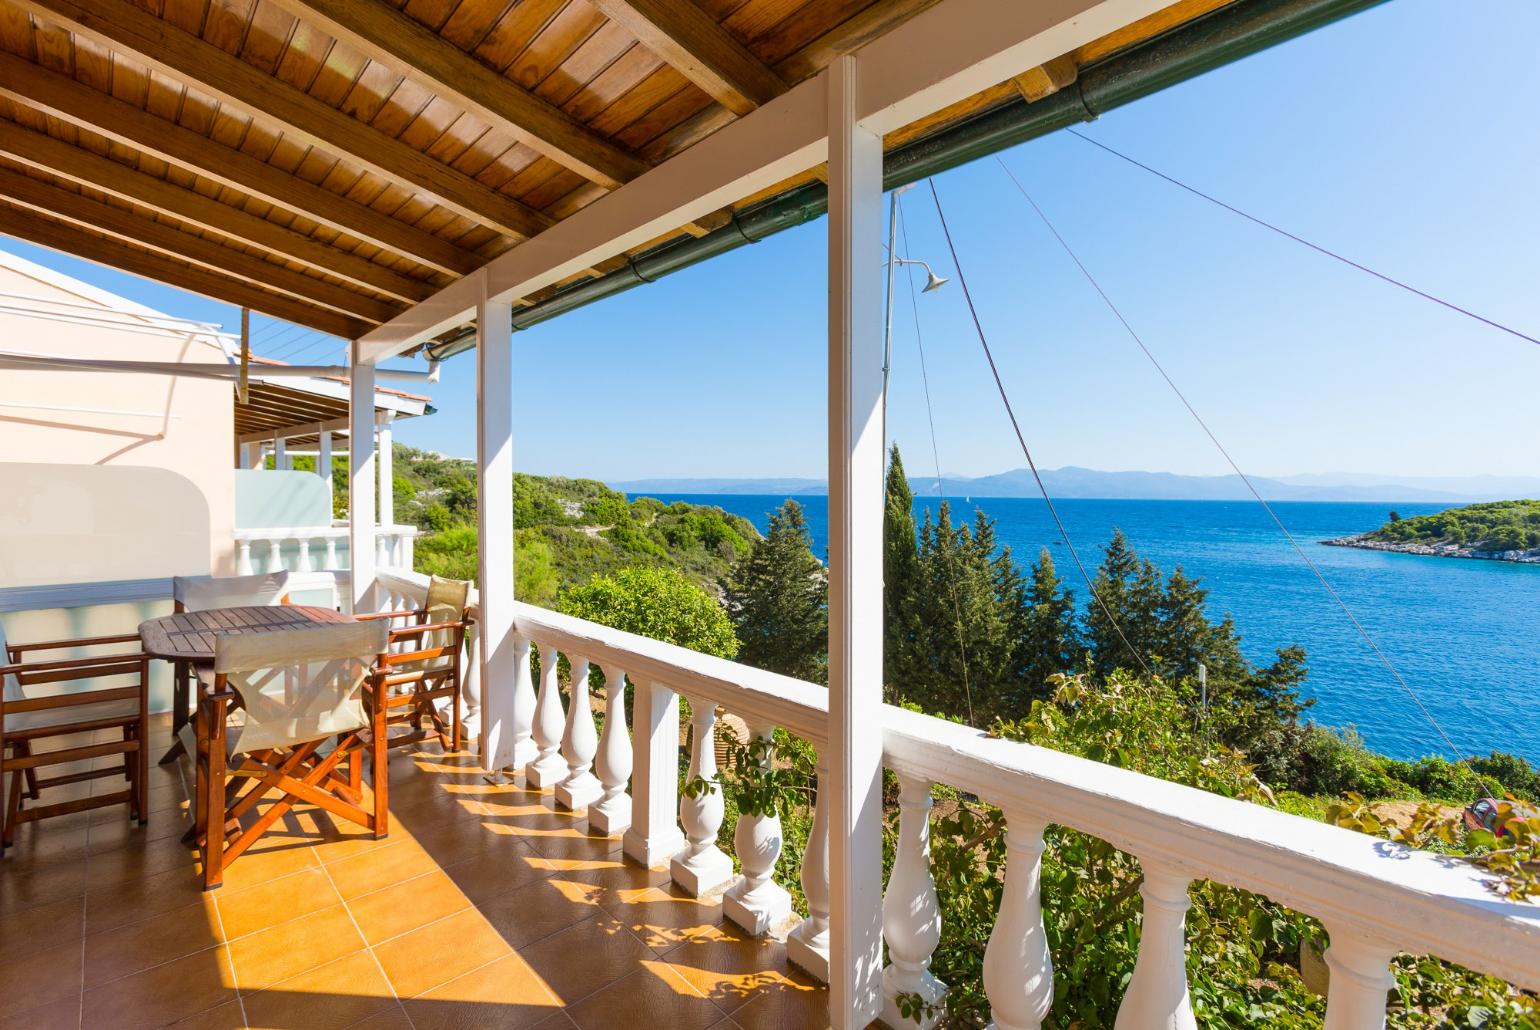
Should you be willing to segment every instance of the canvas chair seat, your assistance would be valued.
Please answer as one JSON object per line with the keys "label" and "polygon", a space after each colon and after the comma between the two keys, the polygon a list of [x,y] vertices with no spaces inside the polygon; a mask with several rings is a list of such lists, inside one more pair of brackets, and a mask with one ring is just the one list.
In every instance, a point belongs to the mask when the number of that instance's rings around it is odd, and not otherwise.
{"label": "canvas chair seat", "polygon": [[5,727],[7,733],[21,733],[43,728],[112,719],[131,719],[138,713],[139,704],[132,700],[98,702],[57,708],[6,714]]}

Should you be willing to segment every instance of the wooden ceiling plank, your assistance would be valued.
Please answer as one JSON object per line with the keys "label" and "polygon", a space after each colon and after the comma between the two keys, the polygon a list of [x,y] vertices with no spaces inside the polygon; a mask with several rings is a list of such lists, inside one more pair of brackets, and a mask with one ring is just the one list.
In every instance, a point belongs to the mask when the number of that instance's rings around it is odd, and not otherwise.
{"label": "wooden ceiling plank", "polygon": [[420,189],[461,214],[517,238],[531,237],[551,225],[553,220],[507,196],[493,191],[400,141],[278,79],[229,52],[177,28],[127,0],[13,0],[39,18],[66,25],[78,35],[110,47],[257,117],[280,125],[313,146],[341,156],[387,178]]}
{"label": "wooden ceiling plank", "polygon": [[677,0],[589,0],[609,18],[627,28],[639,41],[736,114],[746,114],[787,90],[785,82],[694,3]]}
{"label": "wooden ceiling plank", "polygon": [[421,300],[435,292],[432,284],[398,274],[373,262],[218,201],[97,154],[8,122],[0,122],[0,153],[28,165],[237,240],[302,263],[316,269],[409,302]]}
{"label": "wooden ceiling plank", "polygon": [[346,339],[356,339],[368,330],[370,323],[259,288],[244,281],[202,269],[40,216],[15,205],[5,204],[0,222],[1,233],[232,305],[248,307],[268,315]]}
{"label": "wooden ceiling plank", "polygon": [[215,143],[206,137],[11,54],[0,52],[0,92],[24,107],[33,107],[51,116],[91,130],[129,148],[181,166],[223,184],[449,274],[461,277],[478,267],[477,259],[454,245],[243,152]]}
{"label": "wooden ceiling plank", "polygon": [[0,195],[15,204],[117,238],[130,245],[146,247],[252,283],[380,324],[402,310],[401,306],[382,302],[244,252],[119,206],[100,201],[20,173],[0,168]]}
{"label": "wooden ceiling plank", "polygon": [[649,164],[595,133],[547,101],[495,71],[411,17],[383,4],[362,4],[345,0],[275,0],[279,5],[353,47],[429,86],[438,94],[556,162],[607,188],[614,188],[646,171]]}

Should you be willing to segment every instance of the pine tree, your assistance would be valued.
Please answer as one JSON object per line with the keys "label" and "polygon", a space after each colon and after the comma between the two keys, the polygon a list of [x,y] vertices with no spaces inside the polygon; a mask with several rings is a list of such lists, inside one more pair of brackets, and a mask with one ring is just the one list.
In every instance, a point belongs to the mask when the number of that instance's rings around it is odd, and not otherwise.
{"label": "pine tree", "polygon": [[913,510],[913,495],[905,475],[899,449],[895,442],[891,450],[886,485],[886,500],[884,516],[884,616],[885,676],[890,684],[912,667],[923,638],[922,614],[920,600],[920,565],[917,533]]}
{"label": "pine tree", "polygon": [[1141,572],[1141,564],[1120,529],[1115,529],[1113,537],[1104,552],[1104,559],[1093,582],[1094,598],[1088,599],[1085,623],[1085,637],[1094,670],[1104,676],[1119,668],[1138,670],[1141,666],[1136,623],[1142,623],[1137,611],[1136,581]]}
{"label": "pine tree", "polygon": [[764,669],[815,682],[827,681],[827,572],[814,555],[800,504],[788,498],[779,510],[771,516],[768,531],[735,566],[727,584],[727,606],[741,645],[738,660]]}
{"label": "pine tree", "polygon": [[1031,700],[1046,698],[1048,694],[1047,680],[1053,674],[1071,672],[1081,660],[1080,643],[1076,630],[1075,605],[1073,593],[1063,586],[1049,552],[1045,547],[1031,571],[1031,582],[1021,609],[1021,628],[1019,636],[1019,677],[1024,691],[1013,717],[1024,717],[1029,713]]}

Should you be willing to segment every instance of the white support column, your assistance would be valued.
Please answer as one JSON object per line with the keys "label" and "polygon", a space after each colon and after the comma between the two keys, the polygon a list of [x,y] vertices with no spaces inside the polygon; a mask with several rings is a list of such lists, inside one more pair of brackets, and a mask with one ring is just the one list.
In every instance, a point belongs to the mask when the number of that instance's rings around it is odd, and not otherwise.
{"label": "white support column", "polygon": [[[480,610],[482,766],[494,774],[514,764],[516,668],[519,644],[514,632],[514,563],[512,419],[513,377],[511,307],[507,302],[482,302],[477,309],[478,532],[479,536],[478,582]],[[391,434],[388,420],[380,426],[382,449],[389,450]],[[388,464],[382,466],[381,497],[390,495]]]}
{"label": "white support column", "polygon": [[633,801],[632,824],[624,837],[624,854],[634,862],[651,869],[667,868],[669,862],[685,844],[684,836],[678,825],[678,759],[680,708],[678,694],[662,683],[633,682]]}
{"label": "white support column", "polygon": [[358,346],[356,341],[351,349],[354,356],[350,378],[349,546],[352,611],[360,614],[373,611],[375,576],[375,459],[373,447],[373,426],[375,379],[375,367],[357,361]]}
{"label": "white support column", "polygon": [[[395,524],[393,497],[393,437],[392,416],[386,412],[376,426],[376,435],[378,458],[378,521],[381,526],[391,526]],[[511,373],[508,381],[509,399],[507,404],[511,406]],[[511,447],[510,443],[510,472],[511,476]],[[482,366],[478,360],[478,373]]]}
{"label": "white support column", "polygon": [[1141,894],[1144,902],[1141,934],[1135,967],[1117,1014],[1115,1030],[1197,1030],[1189,995],[1185,958],[1185,916],[1190,904],[1188,893],[1189,877],[1182,872],[1142,859],[1143,875]]}
{"label": "white support column", "polygon": [[241,445],[241,468],[249,470],[259,468],[262,451],[261,445],[257,443],[246,443]]}
{"label": "white support column", "polygon": [[285,470],[289,467],[287,450],[285,437],[276,437],[274,445],[274,466],[275,470]]}
{"label": "white support column", "polygon": [[317,464],[317,473],[322,479],[326,487],[329,503],[334,495],[332,439],[332,433],[326,429],[319,433]]}
{"label": "white support column", "polygon": [[865,1026],[879,1015],[881,1000],[881,735],[870,730],[879,720],[883,678],[882,580],[883,454],[881,435],[881,188],[882,148],[880,136],[857,122],[857,59],[846,55],[828,68],[829,206],[828,229],[829,662],[830,872],[831,901],[830,1020],[840,1030]]}

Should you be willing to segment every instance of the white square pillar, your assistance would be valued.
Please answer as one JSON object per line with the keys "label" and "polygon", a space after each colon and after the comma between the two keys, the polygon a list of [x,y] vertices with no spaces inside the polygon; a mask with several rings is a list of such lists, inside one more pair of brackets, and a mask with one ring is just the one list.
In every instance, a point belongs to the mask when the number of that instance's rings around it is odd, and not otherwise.
{"label": "white square pillar", "polygon": [[374,416],[375,367],[358,361],[358,345],[356,341],[352,346],[350,381],[349,552],[353,611],[362,613],[374,611],[376,560],[375,529],[375,483]]}
{"label": "white square pillar", "polygon": [[829,866],[831,899],[830,1020],[837,1029],[864,1027],[880,1014],[882,961],[881,716],[883,673],[883,510],[881,234],[882,145],[880,136],[857,122],[858,60],[846,55],[828,67],[829,213],[828,217],[829,677],[829,767],[831,776]]}
{"label": "white square pillar", "polygon": [[395,525],[393,497],[393,436],[392,417],[390,413],[384,413],[376,428],[379,496],[378,509],[378,521],[381,526],[391,526]]}
{"label": "white square pillar", "polygon": [[510,302],[483,300],[477,305],[477,420],[479,561],[478,574],[481,687],[482,766],[493,773],[513,765],[515,744],[514,705],[518,648],[514,632],[514,558],[512,428],[513,376],[511,306]]}
{"label": "white square pillar", "polygon": [[274,466],[275,470],[286,470],[288,467],[288,457],[285,438],[277,437],[274,444]]}
{"label": "white square pillar", "polygon": [[325,484],[329,500],[334,496],[332,441],[332,433],[327,430],[322,430],[319,434],[318,440],[317,473],[322,479]]}

